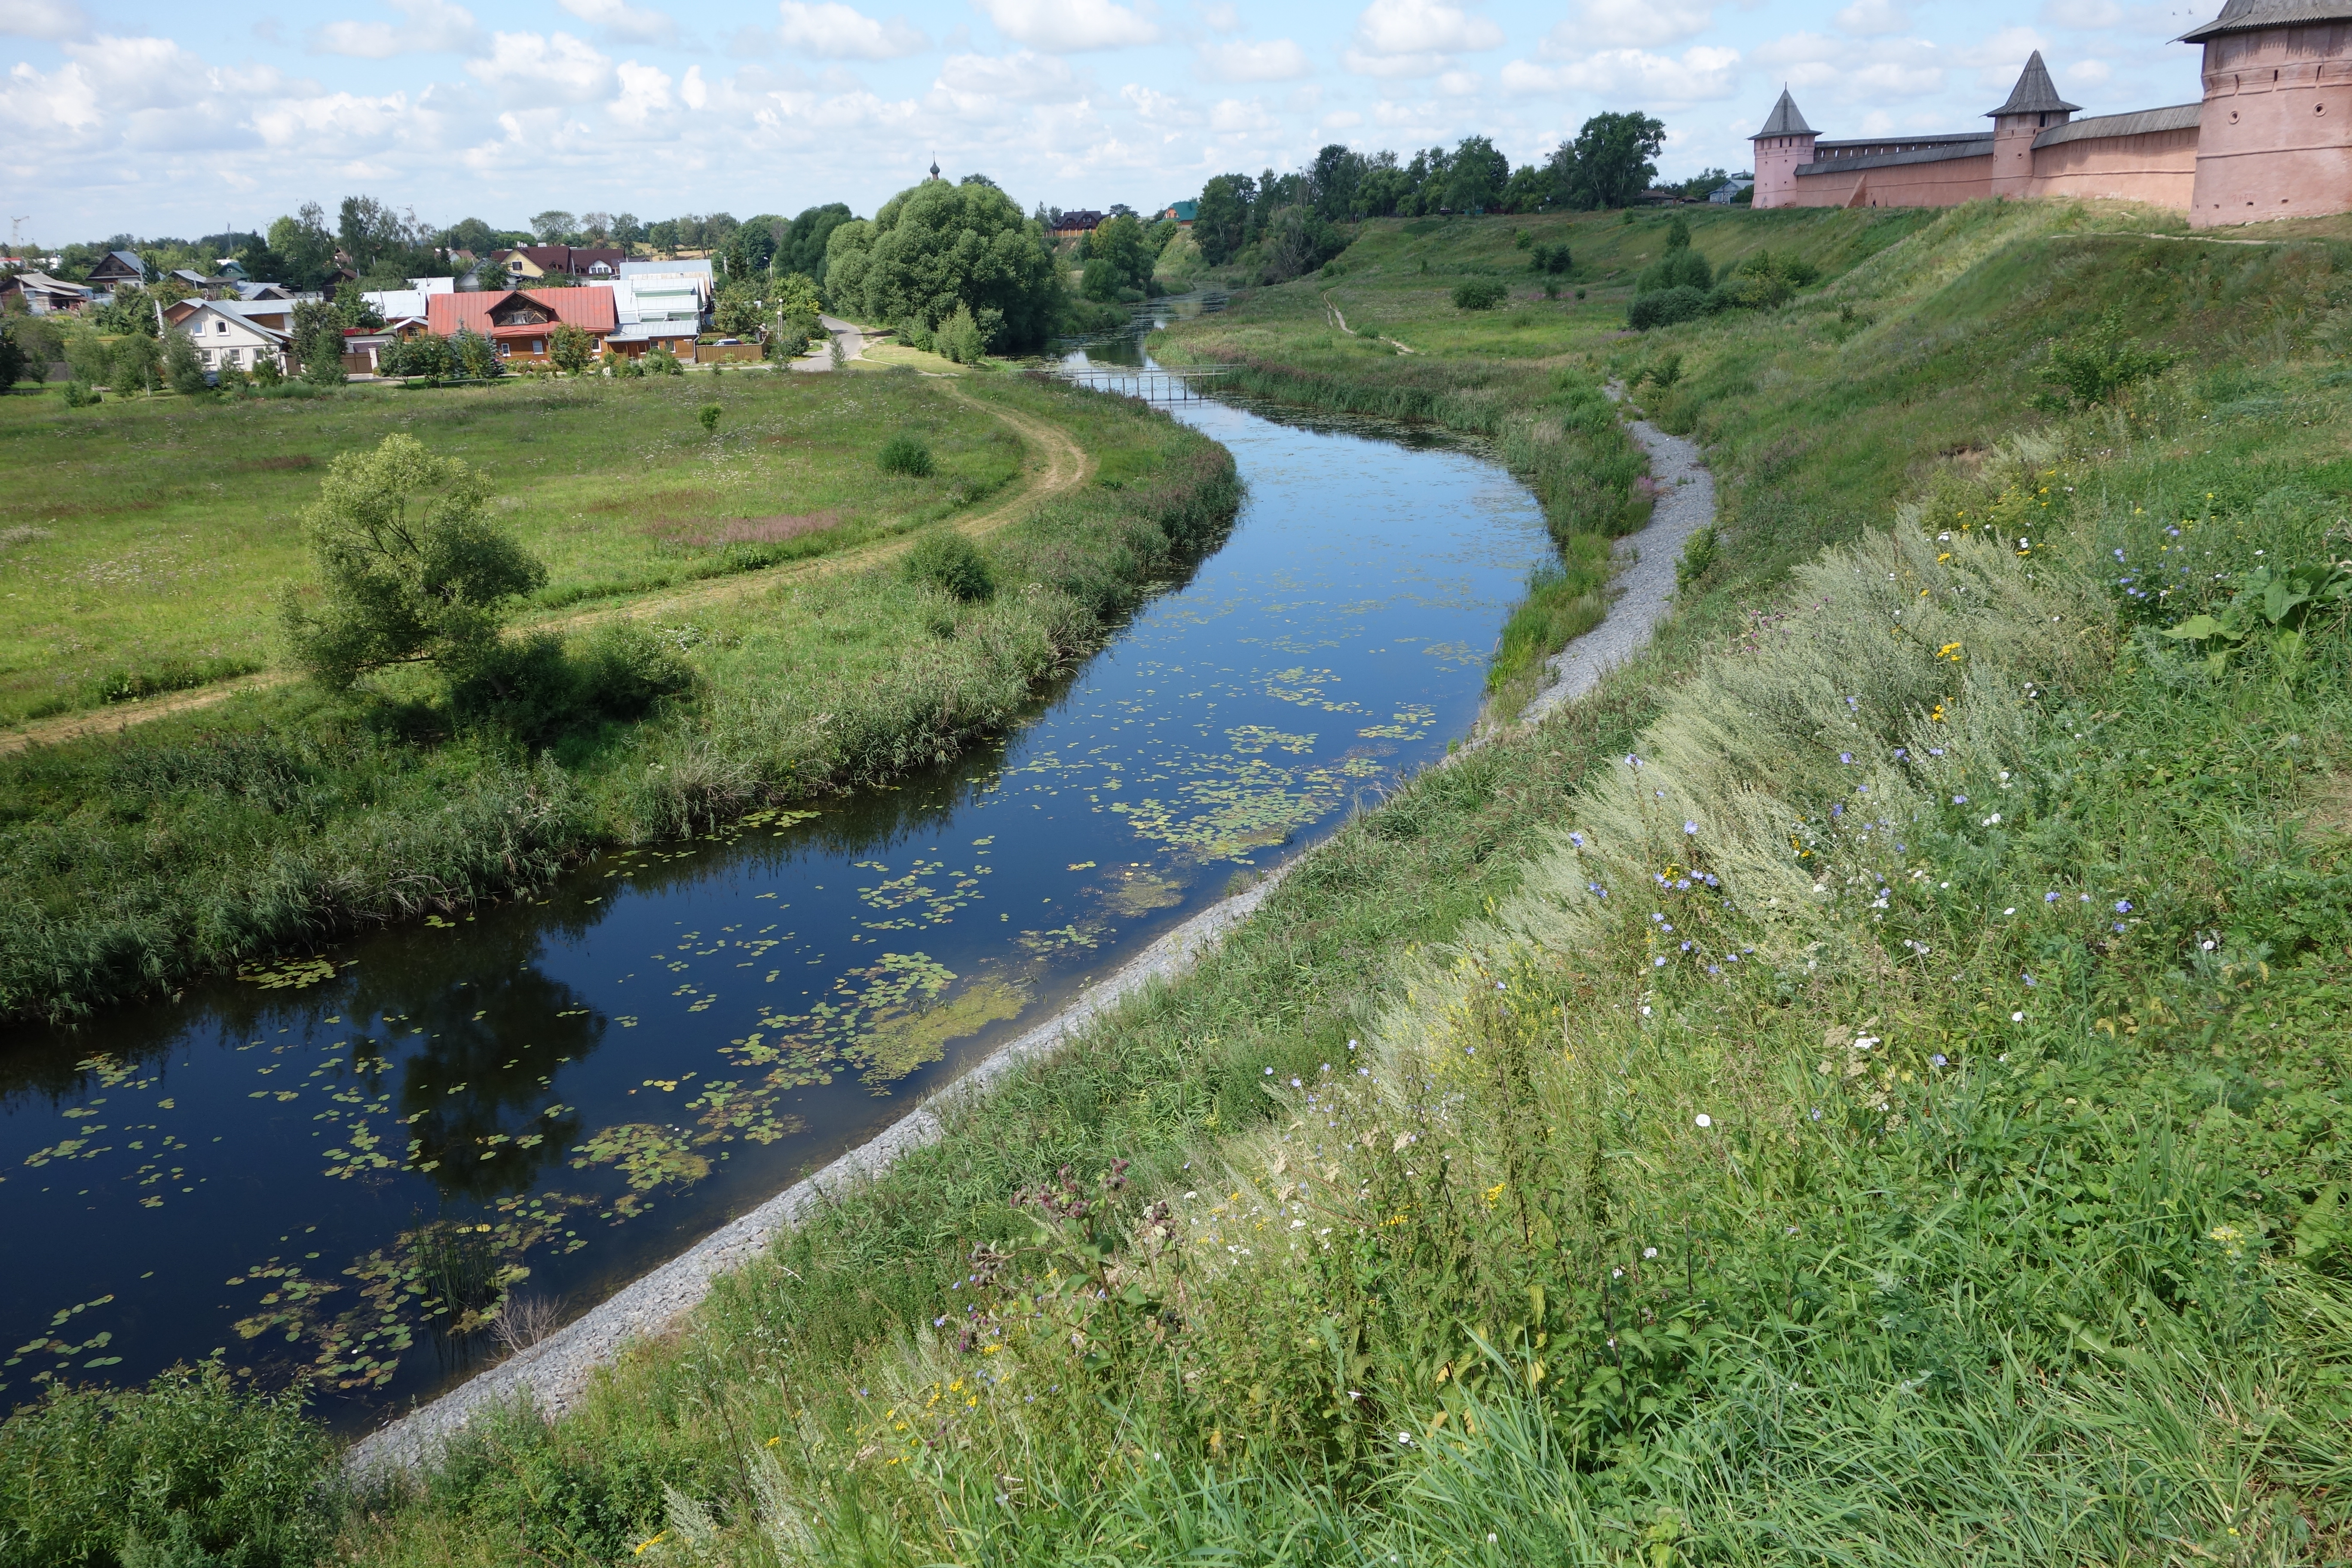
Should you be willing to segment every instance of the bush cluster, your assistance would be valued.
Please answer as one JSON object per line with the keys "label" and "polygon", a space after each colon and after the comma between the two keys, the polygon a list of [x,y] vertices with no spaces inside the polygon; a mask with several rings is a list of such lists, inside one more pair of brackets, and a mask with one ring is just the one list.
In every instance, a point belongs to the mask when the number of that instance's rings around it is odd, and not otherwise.
{"label": "bush cluster", "polygon": [[934,471],[934,460],[929,447],[917,437],[903,433],[888,438],[877,454],[877,466],[884,474],[910,478],[927,478]]}
{"label": "bush cluster", "polygon": [[908,553],[902,572],[908,581],[939,590],[961,603],[980,603],[993,597],[996,586],[994,574],[985,554],[966,535],[948,529],[927,533]]}
{"label": "bush cluster", "polygon": [[1469,311],[1480,311],[1492,310],[1505,301],[1508,294],[1507,286],[1498,279],[1483,278],[1471,278],[1459,282],[1452,291],[1452,301],[1457,309]]}

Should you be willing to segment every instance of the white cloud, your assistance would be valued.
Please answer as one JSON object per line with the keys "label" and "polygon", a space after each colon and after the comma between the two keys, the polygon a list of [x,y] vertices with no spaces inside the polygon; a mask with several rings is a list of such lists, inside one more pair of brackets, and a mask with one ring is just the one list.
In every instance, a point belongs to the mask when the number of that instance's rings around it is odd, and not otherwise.
{"label": "white cloud", "polygon": [[2011,86],[2031,52],[2049,47],[2041,34],[2027,26],[2011,25],[1973,44],[1953,50],[1954,60],[1964,66],[1978,68],[1984,85]]}
{"label": "white cloud", "polygon": [[1313,68],[1304,49],[1292,39],[1283,38],[1263,42],[1239,41],[1203,44],[1199,50],[1199,72],[1209,80],[1236,83],[1290,80],[1311,75]]}
{"label": "white cloud", "polygon": [[558,0],[565,11],[600,29],[608,40],[645,44],[675,44],[678,31],[675,20],[664,12],[629,5],[625,0]]}
{"label": "white cloud", "polygon": [[1934,43],[1914,37],[1864,41],[1798,32],[1759,45],[1749,57],[1754,63],[1769,67],[1798,92],[1829,92],[1837,101],[1914,100],[1942,91],[1947,85],[1948,56]]}
{"label": "white cloud", "polygon": [[489,56],[468,61],[467,70],[485,85],[500,93],[502,101],[520,103],[581,102],[607,96],[613,87],[614,72],[611,60],[583,41],[562,31],[550,35],[500,32],[493,36]]}
{"label": "white cloud", "polygon": [[1677,42],[1696,36],[1713,25],[1713,6],[1685,0],[1583,0],[1577,16],[1557,25],[1547,37],[1543,53],[1563,55],[1581,55],[1601,47],[1651,47]]}
{"label": "white cloud", "polygon": [[89,19],[72,0],[0,0],[0,35],[51,39],[80,37],[89,31]]}
{"label": "white cloud", "polygon": [[1435,82],[1436,90],[1443,95],[1454,98],[1467,98],[1476,96],[1485,87],[1485,79],[1482,74],[1471,71],[1450,70],[1440,74]]}
{"label": "white cloud", "polygon": [[1086,100],[1087,85],[1064,60],[1024,50],[1003,57],[969,54],[950,57],[942,66],[925,104],[936,111],[971,117],[999,116],[1008,105],[1023,103],[1067,103]]}
{"label": "white cloud", "polygon": [[1120,88],[1119,98],[1128,104],[1139,120],[1155,128],[1181,127],[1197,124],[1202,117],[1188,101],[1141,84],[1129,84]]}
{"label": "white cloud", "polygon": [[673,109],[672,79],[659,68],[632,60],[624,62],[616,68],[620,91],[608,108],[614,119],[641,130],[656,116]]}
{"label": "white cloud", "polygon": [[929,47],[927,37],[899,16],[879,21],[835,0],[812,4],[800,0],[782,0],[779,7],[782,21],[778,34],[786,47],[825,59],[889,60],[920,52]]}
{"label": "white cloud", "polygon": [[1356,49],[1368,56],[1394,57],[1447,54],[1488,49],[1503,44],[1503,31],[1491,20],[1440,0],[1372,0],[1359,17],[1355,34]]}
{"label": "white cloud", "polygon": [[1205,23],[1213,32],[1231,33],[1239,30],[1242,25],[1236,6],[1229,3],[1219,3],[1208,6],[1203,14]]}
{"label": "white cloud", "polygon": [[279,100],[254,113],[253,125],[265,144],[274,149],[316,153],[331,150],[341,153],[377,150],[400,137],[410,118],[410,105],[404,93],[368,97],[339,92],[323,96]]}
{"label": "white cloud", "polygon": [[2061,72],[2070,84],[2076,83],[2091,86],[2103,85],[2110,80],[2113,74],[2111,67],[2105,61],[2092,58],[2079,61],[2064,68]]}
{"label": "white cloud", "polygon": [[976,4],[1005,36],[1032,47],[1064,53],[1148,44],[1159,41],[1160,29],[1136,12],[1106,0],[976,0]]}
{"label": "white cloud", "polygon": [[447,0],[386,0],[406,21],[397,26],[384,22],[338,20],[314,29],[309,46],[316,53],[379,59],[411,53],[470,53],[483,47],[483,34],[471,13]]}
{"label": "white cloud", "polygon": [[1607,49],[1583,59],[1549,68],[1514,59],[1504,67],[1501,79],[1506,89],[1520,96],[1578,91],[1616,100],[1669,105],[1723,99],[1731,96],[1740,56],[1736,49],[1695,45],[1677,58],[1636,49]]}
{"label": "white cloud", "polygon": [[1262,100],[1226,99],[1217,103],[1210,112],[1211,130],[1222,134],[1252,133],[1268,135],[1277,132],[1281,125],[1267,110]]}
{"label": "white cloud", "polygon": [[1836,14],[1834,21],[1841,29],[1859,37],[1878,37],[1903,32],[1912,25],[1906,7],[1894,0],[1855,0]]}

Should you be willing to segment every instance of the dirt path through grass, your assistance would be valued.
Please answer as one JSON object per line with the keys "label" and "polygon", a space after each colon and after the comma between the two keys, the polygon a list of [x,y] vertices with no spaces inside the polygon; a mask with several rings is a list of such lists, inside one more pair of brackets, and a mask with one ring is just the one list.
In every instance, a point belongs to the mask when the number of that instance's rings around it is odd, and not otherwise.
{"label": "dirt path through grass", "polygon": [[[620,605],[555,618],[522,622],[528,629],[579,630],[613,618],[665,616],[761,592],[789,583],[862,569],[887,561],[912,546],[911,533],[841,552],[761,571],[705,581],[683,591],[651,595]],[[986,539],[1053,498],[1083,487],[1095,471],[1095,460],[1067,431],[1045,420],[973,397],[958,382],[948,382],[950,395],[975,403],[1010,427],[1044,458],[1043,468],[1010,495],[952,523],[953,528],[974,539]],[[283,684],[296,678],[291,671],[269,670],[232,681],[37,722],[0,737],[0,755],[12,754],[34,744],[54,744],[124,730],[152,720],[212,706],[239,694]]]}

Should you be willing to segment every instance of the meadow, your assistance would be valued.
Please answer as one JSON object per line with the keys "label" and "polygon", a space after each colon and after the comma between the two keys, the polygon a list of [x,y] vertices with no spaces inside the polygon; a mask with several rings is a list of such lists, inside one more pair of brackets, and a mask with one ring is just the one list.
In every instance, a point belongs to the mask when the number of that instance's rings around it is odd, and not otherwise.
{"label": "meadow", "polygon": [[[52,390],[0,396],[0,725],[40,719],[269,666],[278,659],[276,598],[309,569],[300,519],[331,456],[403,432],[490,474],[502,522],[549,567],[539,608],[607,600],[843,549],[944,517],[1003,489],[1023,469],[1020,439],[983,409],[918,377],[863,376],[847,383],[758,371],[628,381],[536,379],[480,386],[404,390],[356,384],[328,399],[130,397],[75,410]],[[935,456],[929,477],[884,476],[871,461],[881,431],[916,434]],[[721,414],[707,430],[698,415],[714,404]]]}
{"label": "meadow", "polygon": [[[1579,438],[1575,405],[1519,406],[1570,375],[1618,374],[1655,418],[1707,444],[1724,517],[1655,645],[1538,728],[1499,727],[1319,847],[1198,971],[1124,1007],[726,1283],[682,1332],[636,1348],[563,1420],[516,1412],[461,1442],[433,1471],[315,1500],[299,1416],[188,1381],[128,1395],[64,1394],[0,1427],[1,1562],[106,1562],[127,1531],[252,1545],[251,1562],[1582,1563],[2339,1563],[2352,1557],[2352,1142],[2345,1132],[2351,916],[2345,369],[2352,244],[2323,224],[2226,247],[2169,239],[2144,210],[1987,203],[1942,214],[1701,214],[1696,243],[1716,262],[1767,243],[1819,259],[1829,278],[1782,307],[1623,336],[1625,285],[1664,228],[1614,216],[1370,226],[1330,277],[1264,290],[1160,345],[1163,357],[1227,358],[1303,402],[1413,413],[1530,448]],[[2114,310],[2171,366],[2088,406],[2041,374]],[[1520,227],[1576,250],[1563,299],[1456,312],[1453,284],[1508,272]],[[160,1436],[204,1417],[227,1438],[211,1473],[164,1463]],[[1419,353],[1368,350],[1338,331],[1329,307]]]}
{"label": "meadow", "polygon": [[[562,561],[519,630],[554,637],[573,668],[603,672],[585,685],[552,664],[528,697],[483,710],[424,668],[389,670],[348,695],[285,680],[110,734],[0,756],[0,1015],[67,1016],[374,923],[466,907],[535,885],[596,846],[672,837],[757,807],[872,782],[945,758],[1013,715],[1040,684],[1089,649],[1154,578],[1215,538],[1236,502],[1231,459],[1211,443],[1147,408],[1013,375],[977,378],[953,391],[905,373],[844,377],[720,377],[716,436],[688,418],[710,386],[673,397],[660,382],[490,391],[510,439],[560,429],[580,471],[545,481],[565,498],[522,506]],[[698,493],[707,532],[756,509],[803,503],[772,487],[813,465],[838,471],[809,497],[838,500],[846,520],[819,535],[683,551],[649,537],[621,496]],[[892,542],[969,528],[1001,594],[961,597],[901,571]],[[586,410],[670,416],[691,429],[668,464],[588,426]],[[1035,496],[985,502],[1033,459],[1009,426],[1042,432],[1066,447]],[[875,459],[888,437],[909,436],[934,456],[929,477],[886,476]],[[398,426],[360,425],[334,403],[283,405],[362,442]],[[253,640],[230,647],[266,649],[267,598],[247,584]],[[696,566],[727,568],[727,581],[662,593]],[[285,518],[280,586],[306,574]],[[741,560],[730,552],[818,549],[830,557]],[[820,465],[799,444],[809,428],[836,444]],[[590,474],[587,453],[610,447],[610,467]],[[637,571],[624,595],[610,574]],[[246,412],[196,408],[196,420]]]}

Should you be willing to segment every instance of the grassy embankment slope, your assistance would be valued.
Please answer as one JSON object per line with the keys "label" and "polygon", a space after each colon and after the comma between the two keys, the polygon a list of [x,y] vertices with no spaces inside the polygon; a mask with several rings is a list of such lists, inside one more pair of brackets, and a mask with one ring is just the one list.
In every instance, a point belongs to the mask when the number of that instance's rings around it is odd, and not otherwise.
{"label": "grassy embankment slope", "polygon": [[[1714,445],[1727,528],[1660,642],[1586,701],[1423,777],[1317,852],[1210,963],[1024,1077],[717,1294],[686,1336],[634,1352],[580,1413],[550,1426],[519,1416],[464,1447],[420,1489],[308,1517],[344,1560],[407,1564],[554,1561],[1135,1563],[1199,1557],[1264,1563],[2337,1561],[2346,1555],[2348,1142],[2344,1131],[2346,643],[2340,605],[2231,652],[2155,636],[2266,563],[2328,561],[2352,485],[2332,339],[2352,259],[2339,242],[2224,247],[2135,238],[2147,215],[1991,205],[1927,216],[1878,249],[1871,214],[1723,215],[1698,240],[1878,251],[1791,307],[1619,341],[1601,303],[1458,323],[1433,292],[1509,224],[1359,242],[1423,247],[1433,280],[1335,295],[1343,310],[1445,363],[1325,373],[1316,287],[1264,292],[1194,341],[1259,332],[1266,374],[1315,371],[1319,401],[1477,391],[1499,374],[1680,364],[1655,412]],[[75,1448],[92,1407],[68,1402],[8,1428],[0,1486],[109,1497],[83,1531],[26,1538],[26,1562],[121,1528],[141,1428]],[[2185,362],[2118,411],[2029,413],[2036,356],[2117,304]],[[1067,1163],[1088,1215],[1012,1204]],[[1562,222],[1594,272],[1642,235]]]}
{"label": "grassy embankment slope", "polygon": [[[226,405],[165,399],[69,412],[52,397],[0,400],[0,450],[16,471],[15,525],[0,605],[21,691],[89,693],[96,670],[268,661],[274,648],[273,592],[309,576],[299,517],[328,458],[401,430],[488,469],[503,516],[551,570],[520,625],[593,641],[598,624],[626,618],[654,627],[693,686],[643,715],[594,710],[466,721],[429,675],[392,673],[350,700],[287,680],[126,731],[0,755],[0,1016],[74,1010],[375,921],[526,889],[594,845],[674,835],[726,814],[877,778],[940,758],[1014,712],[1038,683],[1090,646],[1155,574],[1211,537],[1234,503],[1231,461],[1211,443],[1149,411],[1007,375],[943,383],[909,374],[741,375]],[[910,539],[950,526],[981,540],[1006,592],[971,605],[899,577],[892,558]],[[928,478],[881,474],[874,451],[898,434],[915,436],[933,456]],[[696,416],[711,401],[722,409],[714,435]]]}

